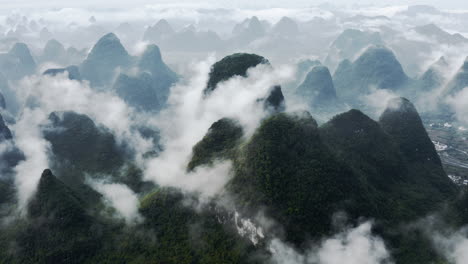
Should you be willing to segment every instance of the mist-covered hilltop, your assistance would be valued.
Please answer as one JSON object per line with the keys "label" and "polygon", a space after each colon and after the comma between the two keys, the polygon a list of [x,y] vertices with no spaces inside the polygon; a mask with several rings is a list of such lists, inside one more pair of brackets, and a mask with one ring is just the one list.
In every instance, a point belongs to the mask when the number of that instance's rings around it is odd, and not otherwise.
{"label": "mist-covered hilltop", "polygon": [[341,8],[329,3],[300,9],[291,7],[252,9],[189,6],[174,4],[127,8],[26,10],[0,16],[0,223],[0,263],[206,263],[331,264],[344,263],[391,264],[465,264],[468,251],[468,142],[468,66],[467,13],[428,6],[366,7]]}

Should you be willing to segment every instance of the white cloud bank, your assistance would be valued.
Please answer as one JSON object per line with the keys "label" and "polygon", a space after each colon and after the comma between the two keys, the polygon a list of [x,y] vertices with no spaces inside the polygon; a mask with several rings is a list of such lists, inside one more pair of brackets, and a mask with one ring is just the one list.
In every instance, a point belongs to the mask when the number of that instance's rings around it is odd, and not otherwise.
{"label": "white cloud bank", "polygon": [[145,178],[162,185],[179,187],[191,191],[196,191],[208,195],[212,195],[220,191],[229,179],[230,164],[225,162],[216,164],[213,168],[201,167],[191,173],[187,173],[186,169],[191,156],[193,146],[202,139],[212,124],[222,118],[226,117],[236,119],[243,126],[246,137],[252,134],[265,114],[262,103],[258,103],[257,99],[266,97],[270,89],[275,85],[292,76],[293,72],[289,67],[281,67],[274,69],[268,66],[261,65],[249,70],[249,78],[235,77],[219,84],[217,89],[212,92],[208,97],[204,98],[203,93],[207,83],[209,70],[215,59],[210,59],[191,66],[196,73],[184,84],[179,84],[173,87],[169,101],[170,107],[162,112],[156,121],[156,125],[161,131],[162,144],[165,149],[158,157],[149,161],[146,165]]}
{"label": "white cloud bank", "polygon": [[387,264],[392,263],[389,253],[383,241],[380,237],[373,235],[371,231],[372,226],[372,222],[366,222],[354,228],[351,228],[321,242],[319,246],[315,247],[308,252],[302,254],[278,239],[274,239],[271,243],[269,248],[272,254],[272,262],[279,264],[340,264],[344,263],[351,264]]}
{"label": "white cloud bank", "polygon": [[138,211],[139,205],[139,201],[138,196],[125,185],[123,184],[112,183],[108,183],[100,181],[96,181],[88,180],[88,184],[92,186],[93,188],[104,196],[105,202],[117,210],[118,214],[125,219],[128,224],[138,223],[142,218]]}

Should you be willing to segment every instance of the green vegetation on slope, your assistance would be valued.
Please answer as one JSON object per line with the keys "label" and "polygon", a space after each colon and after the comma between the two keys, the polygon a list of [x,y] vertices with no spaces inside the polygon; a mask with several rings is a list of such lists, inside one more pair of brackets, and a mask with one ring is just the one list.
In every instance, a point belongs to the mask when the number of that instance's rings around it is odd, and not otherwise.
{"label": "green vegetation on slope", "polygon": [[268,60],[261,56],[253,54],[241,53],[238,53],[228,56],[217,62],[212,66],[207,85],[206,89],[204,91],[205,96],[216,89],[217,84],[230,78],[235,76],[239,76],[246,77],[248,69],[256,66],[259,64],[269,64]]}
{"label": "green vegetation on slope", "polygon": [[207,133],[200,142],[197,143],[193,148],[193,155],[191,160],[188,165],[188,170],[192,170],[201,165],[210,165],[217,159],[223,159],[232,158],[236,147],[243,134],[243,128],[234,120],[226,118],[223,118],[212,124]]}

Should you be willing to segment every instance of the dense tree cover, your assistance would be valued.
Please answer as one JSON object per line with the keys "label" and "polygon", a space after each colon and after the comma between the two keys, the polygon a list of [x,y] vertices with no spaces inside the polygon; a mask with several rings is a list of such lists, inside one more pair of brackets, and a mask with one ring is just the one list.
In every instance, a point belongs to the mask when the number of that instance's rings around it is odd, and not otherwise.
{"label": "dense tree cover", "polygon": [[453,202],[448,208],[444,215],[444,220],[449,222],[453,224],[454,226],[458,227],[462,227],[468,223],[468,187],[464,186],[459,196]]}
{"label": "dense tree cover", "polygon": [[[9,179],[4,179],[3,177],[1,178],[0,179],[0,208],[4,205],[9,202],[12,202],[14,199],[15,194],[14,191],[14,183]],[[3,215],[0,209],[0,216],[4,216]]]}
{"label": "dense tree cover", "polygon": [[421,197],[421,204],[426,198],[427,204],[424,206],[429,206],[430,202],[441,201],[453,196],[457,191],[453,183],[446,175],[444,171],[439,157],[422,123],[420,116],[412,103],[408,100],[404,98],[395,98],[389,102],[388,107],[380,117],[379,122],[384,130],[391,135],[401,152],[409,171],[409,181],[417,188],[410,190],[420,194],[425,192],[426,194],[433,193],[430,195],[425,195]]}
{"label": "dense tree cover", "polygon": [[50,123],[43,127],[44,136],[51,144],[53,154],[64,164],[69,164],[77,170],[83,171],[104,173],[113,171],[123,165],[124,161],[123,153],[119,148],[115,139],[112,133],[104,128],[96,126],[93,120],[87,116],[69,111],[64,112],[54,112],[49,115],[49,119]]}
{"label": "dense tree cover", "polygon": [[217,62],[213,65],[209,74],[209,78],[206,89],[204,91],[205,94],[208,94],[213,91],[216,87],[219,82],[225,81],[234,76],[239,76],[246,77],[247,71],[248,69],[256,66],[259,64],[269,64],[268,60],[261,56],[254,54],[241,53],[237,53],[232,55],[224,57],[223,59]]}
{"label": "dense tree cover", "polygon": [[[380,202],[380,206],[388,206],[387,201],[383,202],[378,195],[378,191],[383,192],[389,192],[396,187],[396,183],[401,180],[403,176],[406,172],[403,163],[396,146],[390,137],[380,128],[379,124],[368,117],[358,110],[352,110],[336,116],[320,128],[320,133],[325,143],[336,156],[350,166],[367,186],[366,190],[374,195],[374,202]],[[379,211],[383,211],[383,207],[379,207]],[[394,211],[385,213],[395,214]]]}
{"label": "dense tree cover", "polygon": [[331,154],[321,140],[315,120],[307,112],[291,116],[287,114],[281,113],[272,116],[264,121],[249,142],[244,148],[244,152],[236,160],[236,175],[230,184],[230,190],[237,195],[242,203],[249,207],[266,206],[272,210],[268,213],[285,226],[287,239],[297,243],[304,242],[307,236],[314,236],[326,234],[330,229],[332,215],[343,207],[345,203],[353,204],[362,193],[357,182],[349,175],[353,173]]}
{"label": "dense tree cover", "polygon": [[[419,220],[427,215],[443,208],[445,202],[454,197],[456,188],[443,171],[440,162],[428,160],[428,164],[432,164],[430,168],[420,172],[421,168],[406,159],[403,151],[401,151],[399,142],[383,129],[379,123],[371,119],[358,110],[352,110],[335,117],[320,128],[320,132],[326,143],[340,159],[345,161],[361,179],[369,198],[376,207],[367,207],[358,215],[367,215],[376,220],[376,232],[385,238],[388,245],[392,248],[392,252],[398,263],[427,263],[427,261],[435,261],[438,257],[436,251],[428,237],[424,235],[424,231],[417,228],[408,227],[404,230],[400,229],[402,225]],[[424,177],[431,177],[445,183],[452,191],[449,196],[443,187],[436,185],[428,185]],[[426,135],[425,130],[414,131],[418,138]],[[428,145],[431,149],[426,151],[435,151],[433,145]],[[420,178],[416,180],[415,173],[419,173]],[[417,152],[417,147],[410,152]],[[413,115],[418,113],[414,110]]]}
{"label": "dense tree cover", "polygon": [[281,86],[277,85],[271,89],[271,90],[268,96],[264,102],[264,108],[271,111],[276,112],[280,112],[284,111],[286,107],[283,93],[282,92]]}
{"label": "dense tree cover", "polygon": [[0,145],[2,145],[2,150],[0,150],[0,180],[12,180],[12,170],[20,161],[24,159],[23,153],[16,147],[10,130],[3,119],[2,115],[0,115]]}
{"label": "dense tree cover", "polygon": [[0,142],[7,140],[8,140],[12,139],[12,135],[10,130],[6,125],[2,116],[0,114]]}
{"label": "dense tree cover", "polygon": [[[242,140],[242,129],[234,120],[222,119],[214,123],[204,138],[194,148],[197,164],[208,164],[217,158],[234,159],[235,175],[227,189],[235,195],[237,203],[246,214],[262,208],[284,228],[285,239],[299,246],[306,246],[309,239],[318,239],[333,232],[332,225],[333,214],[343,210],[354,220],[364,217],[376,219],[376,232],[385,238],[397,263],[424,263],[429,260],[442,261],[423,232],[417,229],[400,230],[398,223],[423,216],[437,207],[422,200],[441,202],[432,198],[441,196],[437,188],[430,188],[416,194],[406,191],[419,183],[407,181],[410,164],[398,141],[379,124],[357,110],[352,110],[334,118],[319,128],[313,118],[307,113],[286,114],[282,113],[275,114],[264,120],[251,139],[246,142]],[[232,214],[217,207],[216,203],[198,206],[197,195],[185,194],[176,189],[159,188],[142,198],[140,208],[141,222],[129,226],[104,214],[106,206],[100,201],[86,198],[83,193],[76,192],[46,170],[42,175],[37,192],[29,204],[27,218],[3,229],[0,238],[0,258],[8,263],[136,263],[251,263],[264,262],[259,249],[237,234],[236,227],[232,220]],[[465,209],[466,205],[464,196],[452,204],[451,214],[456,211],[459,226],[466,222]],[[129,174],[138,179],[138,169],[129,168]],[[421,211],[412,201],[421,202]],[[142,194],[149,189],[133,189]],[[14,249],[9,241],[16,241]]]}
{"label": "dense tree cover", "polygon": [[188,170],[192,170],[201,165],[210,165],[217,159],[233,158],[235,149],[243,135],[243,130],[236,120],[225,118],[223,118],[212,124],[207,133],[200,142],[197,143],[193,148],[193,153],[192,158],[188,165]]}
{"label": "dense tree cover", "polygon": [[[425,184],[425,178],[414,180],[414,163],[408,162],[400,150],[400,146],[379,124],[357,110],[351,110],[334,118],[322,126],[320,130],[322,137],[333,152],[350,166],[366,183],[368,192],[372,194],[372,200],[378,204],[378,214],[372,215],[390,222],[408,221],[416,218],[437,208],[447,197],[440,186],[425,186],[424,190],[419,190],[421,185]],[[449,189],[455,190],[454,186],[443,171],[440,163],[435,162],[429,170],[423,173],[432,173],[433,178],[445,182]],[[429,145],[431,151],[435,151],[433,145]],[[423,133],[417,137],[425,137]]]}
{"label": "dense tree cover", "polygon": [[15,257],[13,262],[22,263],[82,263],[100,249],[100,240],[97,234],[98,230],[94,230],[94,221],[91,215],[88,214],[86,205],[76,194],[53,175],[50,170],[45,170],[42,175],[35,195],[29,204],[27,212],[29,217],[27,220],[16,223],[16,228],[19,230],[15,241],[20,245],[17,252],[14,252]]}
{"label": "dense tree cover", "polygon": [[142,198],[139,212],[143,220],[132,225],[126,225],[118,220],[106,216],[106,208],[100,201],[96,204],[88,202],[52,174],[50,170],[45,170],[40,180],[37,192],[29,203],[27,212],[28,217],[1,227],[0,238],[0,263],[166,263],[256,263],[256,257],[251,253],[256,250],[249,241],[238,236],[235,224],[225,224],[232,218],[213,204],[204,205],[197,210],[193,206],[198,202],[196,197],[171,188],[160,188]]}
{"label": "dense tree cover", "polygon": [[[446,206],[442,216],[458,228],[468,222],[466,193],[457,197],[458,190],[445,174],[438,156],[413,105],[403,97],[393,100],[377,122],[355,109],[336,116],[320,127],[309,113],[284,113],[284,98],[280,86],[274,86],[266,97],[256,101],[273,110],[261,123],[251,138],[244,138],[243,129],[235,120],[224,118],[214,123],[200,142],[193,146],[193,156],[186,169],[191,171],[202,165],[211,166],[217,160],[232,159],[234,176],[226,187],[226,197],[233,198],[234,208],[226,209],[217,204],[222,197],[216,197],[205,203],[200,203],[197,194],[187,194],[178,189],[159,187],[143,181],[142,171],[130,161],[125,150],[108,130],[97,125],[87,116],[72,112],[53,112],[49,118],[50,122],[42,127],[45,139],[50,142],[54,161],[51,165],[58,178],[48,170],[44,171],[37,190],[26,208],[27,216],[0,226],[0,263],[261,263],[265,263],[264,244],[254,245],[240,234],[233,219],[234,209],[252,218],[261,209],[274,220],[281,236],[300,250],[306,250],[311,243],[334,233],[333,219],[337,212],[346,212],[351,225],[358,224],[362,218],[375,220],[374,232],[384,238],[396,263],[444,263],[426,235],[421,229],[401,226],[422,218]],[[121,74],[114,86],[115,92],[128,103],[148,112],[158,100],[158,109],[165,103],[171,86],[178,77],[164,64],[158,47],[151,44],[136,64],[143,72],[135,77]],[[356,62],[343,61],[335,74],[336,79],[351,87],[347,92],[353,95],[358,89],[372,85],[395,90],[408,80],[391,51],[380,47],[368,49]],[[117,212],[108,206],[99,193],[84,183],[85,173],[108,175],[115,182],[127,185],[140,198],[139,221],[128,223],[112,217]],[[108,34],[98,42],[82,66],[93,85],[100,85],[109,80],[117,67],[129,65],[132,59],[114,35]],[[213,91],[218,83],[235,76],[246,76],[248,68],[269,62],[256,54],[234,54],[214,63],[204,95]],[[311,72],[300,89],[325,101],[336,97],[328,69],[318,65]],[[0,216],[4,215],[3,204],[14,204],[14,186],[11,179],[0,179]],[[0,117],[0,140],[11,140],[11,134]],[[155,130],[141,128],[141,135],[158,141]],[[308,62],[307,67],[316,63]]]}
{"label": "dense tree cover", "polygon": [[154,188],[154,184],[143,180],[142,170],[133,163],[131,156],[125,145],[118,144],[113,134],[106,128],[101,126],[97,126],[92,119],[85,115],[76,113],[71,111],[54,112],[49,115],[49,122],[42,127],[44,138],[50,142],[51,146],[51,168],[56,172],[60,179],[81,195],[88,201],[94,201],[99,200],[99,195],[86,184],[86,178],[100,180],[108,178],[115,182],[125,184],[132,190],[136,192],[145,192]]}
{"label": "dense tree cover", "polygon": [[[445,203],[456,197],[457,187],[449,181],[438,159],[421,161],[409,160],[397,139],[377,122],[372,120],[357,110],[352,110],[334,118],[318,129],[311,116],[289,116],[285,114],[277,114],[265,120],[249,142],[243,148],[236,160],[236,175],[228,188],[237,196],[239,204],[248,209],[265,206],[267,214],[281,223],[285,230],[285,236],[288,241],[301,245],[305,238],[319,238],[331,230],[332,214],[342,210],[347,213],[351,221],[364,217],[376,220],[376,233],[385,238],[397,263],[422,263],[426,260],[436,260],[441,258],[429,239],[422,230],[410,227],[405,232],[400,226],[419,219],[444,208]],[[425,138],[425,130],[412,130],[412,133],[424,132],[418,136]],[[418,154],[418,148],[414,148],[411,153]],[[435,152],[433,145],[428,145],[432,148],[428,153]]]}

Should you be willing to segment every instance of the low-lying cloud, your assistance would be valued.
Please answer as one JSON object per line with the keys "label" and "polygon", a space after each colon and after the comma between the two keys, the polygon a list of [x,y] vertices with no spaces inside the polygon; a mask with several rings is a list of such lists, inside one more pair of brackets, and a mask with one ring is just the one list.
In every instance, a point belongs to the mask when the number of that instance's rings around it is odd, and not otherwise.
{"label": "low-lying cloud", "polygon": [[124,184],[112,183],[108,183],[104,181],[95,181],[88,179],[88,184],[94,189],[100,193],[104,196],[104,202],[117,210],[118,215],[124,219],[126,223],[131,224],[138,223],[142,218],[138,211],[139,205],[139,199],[137,195]]}
{"label": "low-lying cloud", "polygon": [[351,264],[388,264],[392,262],[389,252],[381,238],[372,234],[372,222],[365,222],[354,228],[348,229],[322,241],[319,245],[313,247],[308,251],[302,254],[289,245],[278,239],[272,240],[270,244],[269,249],[272,255],[272,262],[279,264],[340,264],[344,263]]}
{"label": "low-lying cloud", "polygon": [[258,103],[258,99],[266,97],[270,89],[275,85],[291,77],[294,72],[288,67],[279,67],[275,69],[265,65],[261,65],[249,70],[249,78],[234,77],[227,81],[218,84],[218,88],[206,97],[202,95],[207,83],[210,68],[214,61],[214,57],[193,65],[194,73],[186,83],[179,84],[172,88],[168,109],[162,111],[156,121],[156,125],[160,130],[164,151],[156,158],[149,161],[146,165],[145,178],[159,184],[179,187],[191,191],[198,191],[204,194],[211,195],[222,189],[230,177],[230,163],[216,163],[213,168],[201,167],[192,173],[187,173],[187,165],[191,157],[192,147],[201,140],[212,124],[222,118],[232,118],[238,120],[243,127],[247,139],[254,131],[266,114],[262,104]]}
{"label": "low-lying cloud", "polygon": [[18,147],[25,155],[25,159],[15,167],[20,209],[24,207],[34,192],[43,170],[49,167],[49,158],[50,144],[43,138],[41,126],[47,123],[49,114],[54,111],[74,111],[81,114],[86,114],[99,125],[103,125],[111,130],[119,143],[125,143],[134,150],[136,162],[141,161],[143,154],[154,148],[153,143],[134,131],[133,127],[145,121],[145,117],[138,115],[119,98],[110,92],[96,92],[86,83],[68,79],[66,75],[62,74],[55,77],[47,76],[32,76],[24,79],[15,85],[15,90],[19,101],[24,107],[16,123],[11,127]]}

